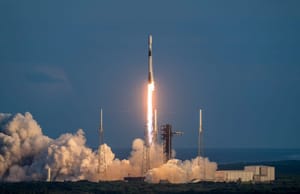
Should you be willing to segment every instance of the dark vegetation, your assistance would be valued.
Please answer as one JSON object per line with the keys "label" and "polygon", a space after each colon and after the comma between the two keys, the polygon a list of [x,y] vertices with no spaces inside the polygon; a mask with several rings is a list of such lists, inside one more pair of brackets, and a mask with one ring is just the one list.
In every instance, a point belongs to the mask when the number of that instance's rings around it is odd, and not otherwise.
{"label": "dark vegetation", "polygon": [[[163,194],[180,193],[204,193],[208,194],[243,193],[247,194],[250,193],[262,193],[266,194],[271,193],[285,194],[292,193],[300,193],[300,161],[281,161],[279,162],[271,162],[259,163],[262,164],[275,166],[276,170],[276,181],[272,183],[255,183],[222,183],[204,182],[193,184],[159,184],[137,183],[132,182],[130,183],[120,181],[114,182],[107,182],[95,183],[86,181],[70,182],[54,182],[50,183],[46,182],[30,182],[8,183],[4,182],[0,183],[0,194],[13,194],[17,193],[22,194],[43,194],[41,193],[50,194],[64,194],[68,193],[81,194],[101,193],[106,194],[146,194],[159,193]],[[240,163],[236,164],[228,164],[219,166],[220,169],[243,169],[243,166],[250,165],[247,163]]]}

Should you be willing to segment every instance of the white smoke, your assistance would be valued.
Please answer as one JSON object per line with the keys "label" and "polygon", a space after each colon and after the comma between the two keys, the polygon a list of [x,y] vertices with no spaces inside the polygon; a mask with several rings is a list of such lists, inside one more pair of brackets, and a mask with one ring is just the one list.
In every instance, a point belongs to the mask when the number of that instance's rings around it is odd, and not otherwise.
{"label": "white smoke", "polygon": [[[167,181],[171,183],[186,183],[191,182],[194,180],[214,180],[215,172],[217,168],[217,164],[213,162],[211,162],[206,158],[196,157],[198,158],[192,159],[190,162],[189,160],[183,161],[176,159],[172,159],[157,168],[154,168],[149,171],[146,177],[146,181],[153,183],[158,183],[163,180],[163,181]],[[199,164],[200,161],[200,166]]]}
{"label": "white smoke", "polygon": [[[46,180],[47,176],[47,169],[51,167],[52,177],[52,181],[63,181],[67,180],[71,181],[84,180],[94,181],[105,180],[122,180],[128,176],[142,176],[143,167],[144,143],[140,138],[133,141],[131,154],[128,159],[121,160],[116,158],[110,147],[105,144],[100,147],[98,151],[94,151],[86,146],[86,140],[83,130],[79,129],[75,134],[66,133],[56,139],[52,139],[44,135],[40,127],[30,113],[12,115],[0,113],[0,180],[5,181],[17,181]],[[211,162],[206,158],[196,158],[190,161],[182,161],[175,159],[170,160],[163,164],[162,145],[152,145],[150,151],[150,163],[151,169],[146,174],[146,182],[157,183],[162,180],[166,180],[172,183],[185,183],[194,180],[206,180],[213,179],[217,167],[216,163]],[[101,162],[100,158],[104,159],[106,166]]]}
{"label": "white smoke", "polygon": [[51,139],[43,135],[40,127],[37,123],[32,117],[30,113],[25,113],[25,115],[17,114],[13,116],[9,114],[2,114],[1,112],[0,117],[0,170],[0,177],[9,180],[21,180],[17,177],[26,178],[26,170],[34,161],[36,156],[40,154],[41,151],[47,149],[48,144],[50,143]]}

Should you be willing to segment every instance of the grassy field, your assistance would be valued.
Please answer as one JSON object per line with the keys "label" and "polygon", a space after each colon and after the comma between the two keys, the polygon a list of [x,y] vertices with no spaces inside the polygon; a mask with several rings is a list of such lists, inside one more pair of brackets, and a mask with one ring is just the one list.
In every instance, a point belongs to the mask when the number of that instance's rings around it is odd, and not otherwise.
{"label": "grassy field", "polygon": [[[72,182],[53,182],[49,183],[45,182],[38,182],[0,183],[0,193],[7,194],[14,193],[39,194],[43,193],[60,194],[70,193],[79,194],[97,193],[116,194],[144,194],[159,193],[163,194],[180,193],[206,193],[208,194],[213,193],[217,194],[230,193],[278,193],[282,194],[291,193],[300,193],[300,161],[282,161],[278,162],[267,162],[262,164],[275,166],[276,170],[276,181],[272,183],[266,184],[238,183],[221,183],[203,182],[195,184],[159,184],[137,183],[127,183],[122,181],[114,182],[107,182],[95,183],[86,181]],[[245,165],[251,165],[247,163],[240,163],[236,164],[219,165],[221,169],[241,169]]]}

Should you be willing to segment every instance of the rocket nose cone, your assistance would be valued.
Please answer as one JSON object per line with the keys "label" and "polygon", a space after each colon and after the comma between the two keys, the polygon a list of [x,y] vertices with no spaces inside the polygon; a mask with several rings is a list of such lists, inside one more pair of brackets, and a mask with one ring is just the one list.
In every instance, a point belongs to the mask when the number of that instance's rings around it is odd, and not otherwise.
{"label": "rocket nose cone", "polygon": [[148,38],[148,41],[149,45],[152,44],[152,35],[150,34]]}

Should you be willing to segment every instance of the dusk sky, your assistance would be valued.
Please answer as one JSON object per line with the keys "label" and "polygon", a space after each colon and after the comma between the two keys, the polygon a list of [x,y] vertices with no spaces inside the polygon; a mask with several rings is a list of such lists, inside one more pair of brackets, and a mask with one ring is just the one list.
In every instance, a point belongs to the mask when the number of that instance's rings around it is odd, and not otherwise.
{"label": "dusk sky", "polygon": [[245,1],[241,0],[232,1],[194,0],[180,1],[176,0],[130,1],[63,0],[29,1],[0,0],[0,112],[9,113],[19,113],[30,112],[40,125],[46,135],[55,138],[64,133],[75,133],[80,127],[85,131],[88,146],[97,147],[100,107],[104,112],[104,140],[113,148],[130,147],[133,139],[143,138],[146,121],[146,97],[148,69],[147,64],[147,38],[150,33],[153,37],[153,63],[159,125],[170,123],[175,130],[184,131],[184,136],[174,138],[174,147],[197,147],[197,137],[199,108],[203,108],[204,146],[218,148],[300,148],[300,10],[300,1],[258,0]]}

